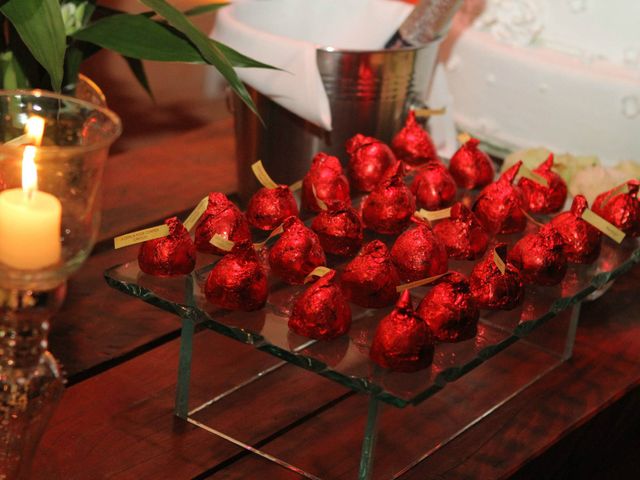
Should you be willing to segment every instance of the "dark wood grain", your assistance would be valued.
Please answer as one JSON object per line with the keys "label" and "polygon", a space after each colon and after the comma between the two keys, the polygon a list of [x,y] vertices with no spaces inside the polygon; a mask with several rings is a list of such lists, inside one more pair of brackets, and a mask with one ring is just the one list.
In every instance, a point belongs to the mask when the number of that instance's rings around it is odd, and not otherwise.
{"label": "dark wood grain", "polygon": [[[626,280],[618,282],[604,297],[585,307],[578,333],[574,357],[413,469],[404,479],[504,478],[516,473],[522,466],[535,459],[540,463],[530,478],[554,478],[540,475],[540,471],[551,471],[545,457],[554,458],[552,446],[564,437],[586,425],[602,411],[609,411],[637,389],[640,377],[640,318],[627,314],[637,308],[638,300],[633,294],[640,278],[640,269],[636,267]],[[261,459],[241,455],[231,465],[224,461],[238,452],[200,436],[203,432],[188,432],[197,439],[190,443],[179,425],[171,416],[172,387],[176,358],[176,341],[69,389],[60,410],[68,414],[57,420],[47,433],[38,463],[45,473],[54,460],[66,464],[56,451],[56,438],[78,439],[64,453],[84,460],[86,445],[92,438],[84,418],[91,418],[90,424],[100,424],[101,435],[120,447],[105,455],[95,454],[74,468],[116,473],[118,478],[134,478],[152,471],[161,478],[187,478],[198,470],[226,478],[291,478],[279,468],[265,465]],[[277,438],[265,448],[278,453],[300,455],[301,439],[305,440],[304,446],[332,463],[329,478],[352,478],[352,467],[341,468],[359,454],[355,446],[364,427],[363,412],[367,399],[358,395],[340,402]],[[241,345],[220,338],[215,354],[224,357],[224,363],[195,364],[202,374],[215,378],[219,371],[230,383],[244,367],[236,355],[242,350],[242,363],[254,354]],[[309,397],[328,394],[321,399],[328,402],[343,393],[339,388],[309,373],[293,368],[281,378],[285,383],[298,376],[307,377]],[[303,407],[284,398],[274,399],[280,403],[274,411],[269,401],[255,406],[266,416],[287,414],[304,415]],[[385,421],[385,429],[419,425],[410,408],[403,411],[391,411],[391,419]],[[96,395],[108,398],[125,397],[118,406],[124,410],[118,414],[94,404]],[[233,429],[234,420],[247,405],[231,401],[225,408],[224,424]],[[335,440],[319,444],[310,442],[309,431],[334,435]],[[617,422],[599,422],[596,434],[607,439]],[[132,454],[121,430],[143,442]],[[271,383],[267,382],[256,394],[262,400],[268,398]],[[225,454],[207,458],[212,448]],[[79,478],[77,474],[65,469],[68,478]],[[138,417],[151,419],[148,423],[136,421]],[[244,418],[239,425],[244,431],[247,425]],[[114,471],[114,463],[118,463],[120,470]],[[71,410],[85,413],[72,415]],[[394,448],[405,448],[400,442]],[[625,416],[631,423],[635,417]],[[122,420],[114,426],[113,419]]]}
{"label": "dark wood grain", "polygon": [[[43,439],[34,465],[32,479],[58,480],[116,478],[161,478],[174,479],[189,478],[239,453],[238,447],[174,417],[173,408],[179,342],[176,340],[67,389]],[[345,393],[345,389],[328,380],[288,365],[269,376],[268,381],[261,380],[232,396],[202,416],[227,433],[238,434],[248,442],[256,442]],[[277,362],[276,358],[206,330],[195,335],[192,398],[193,406],[231,387],[237,382]]]}
{"label": "dark wood grain", "polygon": [[177,212],[188,210],[211,191],[234,192],[236,187],[234,148],[231,119],[225,119],[190,132],[146,147],[113,156],[109,159],[105,171],[103,183],[103,215],[99,239],[104,240],[129,231]]}

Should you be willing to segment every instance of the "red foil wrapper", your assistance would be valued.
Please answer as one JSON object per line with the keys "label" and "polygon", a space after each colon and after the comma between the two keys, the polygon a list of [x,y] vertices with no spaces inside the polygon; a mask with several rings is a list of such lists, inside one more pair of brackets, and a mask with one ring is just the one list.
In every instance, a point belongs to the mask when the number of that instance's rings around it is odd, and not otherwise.
{"label": "red foil wrapper", "polygon": [[[524,295],[524,284],[519,270],[510,261],[505,261],[505,273],[501,273],[494,260],[494,253],[492,248],[474,267],[469,278],[472,297],[480,308],[495,310],[511,310],[522,302]],[[506,244],[500,243],[495,247],[504,260],[506,251]]]}
{"label": "red foil wrapper", "polygon": [[351,323],[351,312],[350,307],[339,285],[336,281],[336,271],[330,271],[310,286],[299,296],[295,302],[288,322],[289,328],[299,335],[314,339],[331,339],[341,336],[349,330]]}
{"label": "red foil wrapper", "polygon": [[190,273],[195,268],[196,254],[195,245],[187,230],[176,217],[171,217],[164,222],[169,228],[169,235],[159,238],[146,241],[141,244],[138,255],[138,263],[141,270],[145,273],[156,276],[176,276]]}
{"label": "red foil wrapper", "polygon": [[613,190],[600,194],[595,200],[593,206],[593,211],[617,227],[631,237],[636,237],[640,235],[640,201],[638,198],[638,191],[640,187],[640,181],[636,180],[631,180],[627,182],[627,192],[616,195],[612,194]]}
{"label": "red foil wrapper", "polygon": [[325,255],[317,235],[303,224],[301,220],[296,217],[288,217],[283,224],[283,232],[269,250],[269,264],[273,273],[289,284],[303,284],[306,276],[319,266],[325,265]]}
{"label": "red foil wrapper", "polygon": [[478,219],[490,234],[507,234],[521,232],[525,229],[527,220],[523,210],[524,201],[520,188],[512,183],[518,172],[522,162],[520,161],[503,173],[497,181],[485,187],[480,193],[473,207],[474,212]]}
{"label": "red foil wrapper", "polygon": [[583,211],[589,207],[586,198],[581,195],[577,195],[574,199],[570,211],[562,213],[553,218],[549,224],[553,228],[561,235],[563,243],[563,249],[568,261],[572,263],[583,264],[589,264],[595,261],[599,257],[601,246],[601,232],[581,218]]}
{"label": "red foil wrapper", "polygon": [[449,170],[452,176],[459,187],[467,189],[475,189],[484,187],[490,184],[493,180],[495,173],[493,164],[489,156],[484,152],[478,148],[479,140],[472,137],[460,147],[452,157],[450,161]]}
{"label": "red foil wrapper", "polygon": [[404,290],[393,311],[381,320],[376,330],[370,351],[370,358],[381,367],[400,372],[414,372],[428,367],[433,362],[434,348],[434,342],[432,334],[425,321],[413,311],[409,290]]}
{"label": "red foil wrapper", "polygon": [[420,126],[416,120],[414,111],[409,111],[404,127],[396,134],[392,141],[391,147],[397,158],[413,168],[430,162],[439,161],[436,149],[428,132]]}
{"label": "red foil wrapper", "polygon": [[295,199],[290,189],[286,185],[281,185],[274,189],[264,187],[258,190],[250,199],[246,213],[246,217],[251,225],[259,229],[268,231],[277,228],[287,218],[291,216],[297,216],[299,212]]}
{"label": "red foil wrapper", "polygon": [[385,244],[378,240],[374,240],[364,246],[357,256],[350,262],[345,267],[341,280],[343,290],[348,299],[359,306],[370,308],[380,308],[390,305],[397,299],[399,295],[396,289],[400,282],[398,274]]}
{"label": "red foil wrapper", "polygon": [[350,202],[350,192],[348,178],[344,175],[342,167],[338,158],[334,156],[327,155],[326,153],[320,152],[313,158],[310,170],[303,179],[301,199],[303,208],[310,211],[317,212],[321,211],[317,201],[318,198],[326,203],[333,201]]}
{"label": "red foil wrapper", "polygon": [[559,284],[567,271],[567,259],[564,253],[562,236],[550,225],[545,225],[537,232],[526,235],[516,243],[508,255],[508,260],[520,271],[523,281],[527,284],[531,283],[544,286],[551,286]]}
{"label": "red foil wrapper", "polygon": [[396,234],[405,229],[411,220],[416,208],[414,197],[410,190],[404,183],[402,177],[402,164],[398,162],[392,175],[386,178],[365,198],[362,209],[362,217],[364,225],[373,231],[384,234]]}
{"label": "red foil wrapper", "polygon": [[421,221],[416,221],[416,226],[403,232],[396,240],[391,250],[391,257],[401,279],[406,282],[413,281],[444,273],[448,270],[448,258],[445,247],[437,238],[427,224]]}
{"label": "red foil wrapper", "polygon": [[553,165],[553,154],[550,154],[548,158],[535,169],[532,171],[548,181],[548,186],[529,179],[524,177],[520,178],[518,184],[523,194],[524,204],[524,208],[531,213],[539,213],[543,214],[554,213],[560,211],[564,205],[567,195],[567,186],[563,179],[556,173],[551,170]]}
{"label": "red foil wrapper", "polygon": [[418,306],[417,314],[426,321],[436,340],[443,342],[457,342],[469,339],[476,336],[479,317],[479,309],[472,297],[469,282],[464,276],[456,272],[452,273],[442,278],[425,296]]}
{"label": "red foil wrapper", "polygon": [[336,201],[327,203],[327,210],[322,210],[312,221],[311,228],[318,236],[321,245],[326,253],[343,256],[350,256],[355,255],[362,245],[363,239],[363,227],[362,222],[356,210],[352,208],[350,204]]}
{"label": "red foil wrapper", "polygon": [[251,240],[250,226],[244,214],[222,193],[216,192],[209,193],[207,208],[201,219],[195,231],[195,242],[197,250],[201,252],[217,255],[225,255],[227,252],[216,247],[209,242],[216,233],[224,238],[237,243]]}
{"label": "red foil wrapper", "polygon": [[206,281],[204,290],[206,298],[209,302],[224,309],[250,311],[261,309],[265,305],[268,294],[267,278],[265,270],[251,242],[241,242],[235,244],[231,252],[219,260],[210,272]]}
{"label": "red foil wrapper", "polygon": [[417,172],[411,185],[411,191],[415,195],[416,201],[419,206],[428,210],[436,210],[444,208],[452,204],[456,195],[456,183],[446,168],[439,161],[429,163]]}
{"label": "red foil wrapper", "polygon": [[350,156],[348,167],[349,176],[353,187],[357,190],[367,192],[372,191],[380,182],[384,177],[386,172],[396,163],[396,159],[390,148],[382,142],[372,137],[367,137],[361,134],[357,134],[346,142],[346,148],[347,152]]}
{"label": "red foil wrapper", "polygon": [[457,202],[451,208],[451,213],[449,218],[442,220],[435,224],[433,231],[438,239],[445,247],[448,257],[460,260],[474,260],[480,257],[485,251],[488,245],[489,237],[484,228],[473,213],[463,203]]}

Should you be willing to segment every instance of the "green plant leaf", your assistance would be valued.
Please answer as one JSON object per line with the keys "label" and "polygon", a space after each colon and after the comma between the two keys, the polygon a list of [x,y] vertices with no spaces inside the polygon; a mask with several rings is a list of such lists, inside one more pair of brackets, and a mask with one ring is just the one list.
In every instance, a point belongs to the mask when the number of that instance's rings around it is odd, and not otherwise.
{"label": "green plant leaf", "polygon": [[263,63],[253,59],[220,42],[210,39],[210,40],[224,55],[235,68],[260,68],[277,70],[282,71],[280,68]]}
{"label": "green plant leaf", "polygon": [[14,54],[12,51],[7,51],[0,53],[0,72],[2,72],[1,82],[0,84],[2,89],[21,89],[30,87],[29,82]]}
{"label": "green plant leaf", "polygon": [[119,14],[103,18],[74,33],[73,38],[94,44],[113,51],[130,58],[160,61],[197,63],[202,63],[203,59],[196,48],[186,39],[165,26],[141,15]]}
{"label": "green plant leaf", "polygon": [[139,59],[123,56],[127,63],[131,71],[140,84],[144,89],[152,100],[155,102],[155,99],[152,92],[142,61]]}
{"label": "green plant leaf", "polygon": [[228,5],[228,3],[220,2],[218,3],[205,4],[198,6],[194,7],[183,12],[187,16],[195,16],[215,11],[219,9]]}
{"label": "green plant leaf", "polygon": [[214,65],[227,81],[231,87],[247,106],[258,116],[257,110],[246,88],[239,78],[232,65],[216,45],[202,32],[184,15],[178,10],[164,0],[138,0],[143,4],[149,7],[162,17],[166,19],[172,26],[184,34],[193,44],[198,50],[206,62]]}
{"label": "green plant leaf", "polygon": [[53,89],[57,91],[61,89],[63,74],[63,67],[66,45],[65,30],[60,9],[59,0],[8,0],[0,4],[0,12],[5,15],[14,27],[22,40],[36,60],[45,68],[49,75]]}

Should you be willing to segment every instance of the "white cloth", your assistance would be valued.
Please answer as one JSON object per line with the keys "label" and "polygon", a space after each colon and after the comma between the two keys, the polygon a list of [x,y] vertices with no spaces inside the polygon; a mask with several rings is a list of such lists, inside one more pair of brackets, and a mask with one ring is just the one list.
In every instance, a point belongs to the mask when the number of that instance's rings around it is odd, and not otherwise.
{"label": "white cloth", "polygon": [[288,110],[326,130],[331,130],[331,114],[327,96],[321,80],[316,61],[316,48],[323,47],[357,50],[375,50],[383,47],[412,9],[412,5],[395,0],[238,0],[219,11],[212,37],[257,60],[280,68],[285,71],[249,68],[238,69],[238,74],[243,81]]}

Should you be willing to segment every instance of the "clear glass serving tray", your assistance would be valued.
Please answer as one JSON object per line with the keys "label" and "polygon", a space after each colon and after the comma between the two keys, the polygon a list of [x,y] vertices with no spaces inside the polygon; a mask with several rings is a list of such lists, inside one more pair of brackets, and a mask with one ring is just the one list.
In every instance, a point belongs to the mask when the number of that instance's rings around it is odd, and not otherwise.
{"label": "clear glass serving tray", "polygon": [[[109,268],[104,275],[112,287],[179,316],[189,318],[221,334],[328,378],[356,391],[365,393],[400,408],[418,404],[517,342],[533,350],[552,352],[561,360],[570,356],[575,328],[541,328],[558,314],[600,290],[640,261],[639,240],[628,239],[620,246],[604,238],[601,256],[593,265],[571,265],[562,283],[555,287],[527,286],[524,304],[511,311],[482,311],[477,335],[474,339],[452,344],[437,344],[433,363],[428,369],[410,374],[389,372],[379,367],[369,359],[368,351],[377,322],[392,309],[367,309],[352,305],[353,322],[351,330],[343,337],[329,341],[310,340],[290,332],[287,325],[289,308],[293,300],[305,287],[287,285],[275,279],[270,280],[270,293],[267,304],[262,310],[248,313],[222,310],[209,304],[204,297],[203,285],[216,257],[200,255],[197,268],[191,275],[177,278],[158,278],[141,273],[135,261]],[[450,269],[468,274],[474,262],[450,261]],[[411,290],[416,306],[429,286]],[[329,257],[328,265],[339,270],[346,261]],[[513,243],[517,238],[512,236],[500,239]],[[534,341],[526,337],[537,330]]]}
{"label": "clear glass serving tray", "polygon": [[[175,412],[179,417],[248,451],[307,478],[358,478],[362,480],[398,478],[570,357],[572,353],[581,301],[601,295],[611,283],[640,261],[640,239],[627,239],[620,246],[604,237],[600,257],[591,265],[570,265],[564,280],[555,287],[526,286],[525,301],[512,311],[481,311],[477,337],[457,344],[437,344],[433,363],[429,368],[415,373],[395,373],[380,368],[369,359],[369,347],[379,320],[392,309],[367,309],[352,305],[352,327],[344,337],[329,341],[311,340],[290,332],[287,325],[289,310],[295,298],[306,286],[289,286],[271,276],[268,303],[261,311],[247,313],[222,310],[209,304],[204,297],[203,286],[208,273],[219,257],[198,254],[196,270],[191,275],[175,278],[158,278],[141,273],[136,260],[107,269],[105,278],[112,287],[179,316],[182,321],[182,330]],[[228,423],[226,412],[247,404],[247,396],[278,388],[279,402],[297,402],[300,395],[312,393],[282,390],[282,378],[288,365],[300,367],[363,394],[351,398],[346,394],[330,402],[331,408],[305,413],[284,428],[277,419],[249,409],[241,410],[247,424]],[[210,378],[208,369],[197,363],[196,344],[212,345],[212,338],[194,338],[196,327],[215,332],[269,354],[257,372],[253,366],[246,379],[237,378],[232,387],[196,406],[189,405],[190,385],[201,380],[192,371],[192,362]],[[310,445],[330,446],[342,460],[328,463],[322,449],[298,448],[301,437]],[[475,262],[449,261],[449,269],[469,274]],[[411,291],[415,306],[430,287],[424,286]],[[328,256],[328,266],[340,270],[348,261]],[[390,245],[394,239],[365,232],[365,242],[377,238]],[[495,239],[513,245],[521,236],[513,235]],[[345,430],[365,431],[362,436],[345,435]],[[383,403],[397,407],[381,414]],[[259,434],[254,427],[265,423],[263,433]],[[265,465],[258,462],[258,472]]]}

